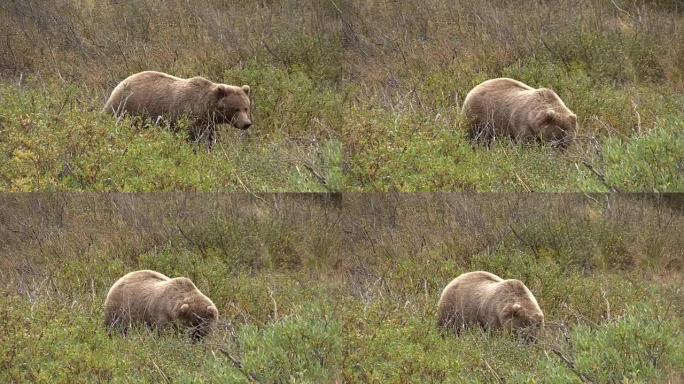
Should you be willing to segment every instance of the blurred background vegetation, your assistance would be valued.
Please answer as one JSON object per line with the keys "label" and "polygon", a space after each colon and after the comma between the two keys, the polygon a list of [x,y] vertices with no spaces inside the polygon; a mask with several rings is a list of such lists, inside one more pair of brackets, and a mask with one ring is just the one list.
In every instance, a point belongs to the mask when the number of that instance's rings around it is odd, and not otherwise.
{"label": "blurred background vegetation", "polygon": [[[61,0],[53,2],[8,0],[0,4],[0,32],[5,36],[0,47],[0,153],[3,157],[0,184],[3,189],[172,190],[327,191],[331,190],[398,191],[466,190],[471,191],[684,191],[684,31],[684,7],[676,0],[642,1],[452,1],[264,0],[247,2],[204,0],[139,1]],[[152,68],[181,76],[203,75],[215,81],[254,86],[254,134],[247,139],[231,128],[224,129],[219,149],[209,154],[185,144],[184,138],[156,128],[139,131],[98,113],[112,87],[131,73]],[[503,76],[514,77],[532,86],[553,88],[580,118],[581,130],[577,144],[565,153],[540,145],[514,145],[503,139],[492,150],[471,145],[463,130],[460,105],[467,92],[482,80]]]}
{"label": "blurred background vegetation", "polygon": [[[680,195],[390,194],[309,195],[305,194],[8,194],[0,195],[0,354],[0,382],[146,381],[163,382],[466,382],[678,382],[684,378],[684,294],[682,290],[684,203]],[[201,344],[189,344],[187,338],[169,333],[158,337],[141,329],[126,338],[108,336],[102,320],[102,307],[108,288],[123,274],[147,267],[171,276],[188,276],[217,304],[222,318],[215,332]],[[519,278],[533,291],[546,315],[547,329],[537,345],[521,345],[512,335],[471,330],[459,338],[440,335],[434,316],[440,292],[452,278],[471,270],[487,270],[506,278]]]}

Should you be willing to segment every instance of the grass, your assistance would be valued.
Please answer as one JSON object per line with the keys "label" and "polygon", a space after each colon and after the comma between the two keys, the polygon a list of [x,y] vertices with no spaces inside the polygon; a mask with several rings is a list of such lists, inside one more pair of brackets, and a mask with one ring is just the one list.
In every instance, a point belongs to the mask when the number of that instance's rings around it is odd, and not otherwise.
{"label": "grass", "polygon": [[[343,195],[157,194],[18,194],[2,196],[3,213],[0,223],[0,328],[0,382],[138,381],[143,382],[525,382],[678,382],[684,376],[682,282],[681,198],[677,196],[619,195],[573,195],[347,194]],[[170,332],[157,336],[139,328],[128,337],[108,337],[102,322],[102,306],[108,287],[125,272],[144,267],[173,276],[189,276],[217,305],[222,316],[216,330],[201,344],[190,344],[185,337]],[[461,272],[480,269],[523,280],[535,294],[546,315],[547,328],[538,344],[519,344],[512,335],[471,330],[460,337],[443,336],[435,325],[436,303],[442,288]]]}
{"label": "grass", "polygon": [[[176,0],[160,5],[151,0],[129,3],[66,0],[50,5],[33,0],[0,5],[0,29],[7,40],[0,47],[0,154],[5,165],[0,174],[1,190],[55,190],[124,191],[169,190],[292,191],[501,191],[671,192],[683,190],[684,51],[682,47],[682,7],[677,1],[583,1],[579,3],[522,1],[513,4],[496,0],[475,3],[439,0],[396,3],[357,0],[245,2],[203,0],[194,4]],[[186,138],[155,127],[139,130],[98,113],[111,89],[127,75],[152,68],[185,77],[202,75],[218,82],[252,85],[255,111],[252,138],[244,140],[232,127],[223,130],[219,148],[210,154],[186,142]],[[517,145],[503,139],[490,149],[474,145],[466,137],[460,105],[468,90],[487,78],[511,76],[535,87],[552,87],[578,116],[581,128],[577,143],[565,153],[542,145]]]}
{"label": "grass", "polygon": [[[3,164],[0,168],[0,188],[11,191],[53,190],[124,191],[211,191],[215,190],[254,191],[335,191],[341,189],[341,143],[328,124],[335,124],[339,111],[330,106],[328,116],[317,113],[321,106],[336,104],[336,95],[314,93],[312,83],[297,73],[289,74],[276,69],[251,69],[227,72],[225,77],[258,85],[264,80],[272,85],[270,94],[254,94],[260,102],[258,110],[254,112],[254,120],[264,125],[251,136],[230,127],[222,128],[220,145],[209,153],[201,144],[189,143],[187,132],[181,129],[175,132],[160,126],[137,127],[127,119],[119,122],[113,117],[101,113],[101,95],[76,86],[66,87],[58,82],[43,84],[34,78],[22,86],[8,85],[0,87],[3,138],[0,143]],[[302,132],[301,128],[315,113],[318,124],[317,131]],[[283,87],[275,91],[276,82]]]}

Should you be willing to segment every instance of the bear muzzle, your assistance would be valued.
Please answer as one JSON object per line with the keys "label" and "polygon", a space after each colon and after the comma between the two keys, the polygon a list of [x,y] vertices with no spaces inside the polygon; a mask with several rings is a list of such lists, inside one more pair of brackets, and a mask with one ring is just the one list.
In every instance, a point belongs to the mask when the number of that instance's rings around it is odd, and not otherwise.
{"label": "bear muzzle", "polygon": [[252,126],[252,122],[248,114],[244,113],[241,113],[234,115],[232,119],[231,120],[231,124],[235,127],[242,130],[246,130]]}

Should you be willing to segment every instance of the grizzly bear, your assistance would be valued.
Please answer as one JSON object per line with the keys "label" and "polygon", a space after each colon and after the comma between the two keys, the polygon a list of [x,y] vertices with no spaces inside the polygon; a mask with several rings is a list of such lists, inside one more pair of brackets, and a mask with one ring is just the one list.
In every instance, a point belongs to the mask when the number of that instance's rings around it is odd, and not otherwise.
{"label": "grizzly bear", "polygon": [[454,331],[458,334],[461,330],[476,325],[488,330],[505,329],[512,330],[527,341],[535,341],[544,324],[544,316],[534,296],[522,282],[514,279],[504,280],[494,274],[483,271],[476,271],[462,274],[450,282],[443,290],[438,305],[438,324],[441,328]]}
{"label": "grizzly bear", "polygon": [[517,141],[536,139],[548,142],[553,146],[565,148],[574,140],[578,128],[576,115],[568,108],[554,91],[546,88],[535,89],[521,82],[508,78],[497,78],[488,80],[478,85],[468,93],[463,103],[462,110],[469,124],[471,138],[484,140],[488,145],[499,136],[508,136]]}
{"label": "grizzly bear", "polygon": [[112,329],[119,328],[125,336],[129,328],[135,324],[144,324],[153,329],[160,330],[167,325],[173,325],[175,329],[188,328],[190,336],[193,341],[198,341],[208,334],[218,318],[218,310],[212,301],[198,290],[191,280],[184,277],[170,278],[160,273],[149,270],[140,270],[127,274],[116,281],[109,291],[104,304],[105,322],[111,336]]}
{"label": "grizzly bear", "polygon": [[157,122],[164,118],[173,128],[182,116],[186,116],[191,120],[190,130],[191,138],[196,141],[204,141],[208,148],[212,147],[216,140],[216,124],[229,124],[246,131],[252,124],[250,117],[250,88],[247,84],[241,87],[223,84],[216,84],[200,76],[187,79],[183,79],[164,73],[152,71],[145,71],[130,76],[117,85],[104,106],[104,111],[118,117],[124,114],[143,117]]}

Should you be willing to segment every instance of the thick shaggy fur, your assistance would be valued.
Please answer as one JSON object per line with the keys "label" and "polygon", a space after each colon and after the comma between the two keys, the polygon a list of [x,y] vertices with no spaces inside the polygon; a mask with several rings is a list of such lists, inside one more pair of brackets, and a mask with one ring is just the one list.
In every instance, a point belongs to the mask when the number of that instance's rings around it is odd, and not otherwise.
{"label": "thick shaggy fur", "polygon": [[184,115],[191,119],[191,132],[193,140],[204,140],[209,148],[215,143],[216,124],[230,124],[240,129],[246,129],[251,126],[250,111],[249,86],[245,85],[241,87],[214,83],[202,77],[183,79],[159,72],[145,71],[130,76],[115,87],[105,105],[103,110],[116,116],[126,114],[145,117],[156,122],[163,119],[174,125]]}
{"label": "thick shaggy fur", "polygon": [[445,329],[452,329],[458,333],[463,329],[476,325],[488,329],[510,329],[530,340],[536,339],[539,330],[544,326],[544,316],[534,296],[521,281],[513,279],[509,280],[504,280],[493,274],[483,271],[476,271],[462,274],[447,285],[441,295],[438,305],[438,325]]}
{"label": "thick shaggy fur", "polygon": [[517,140],[540,139],[558,146],[565,147],[574,140],[578,128],[576,115],[568,108],[554,91],[544,88],[534,89],[521,82],[507,78],[498,78],[485,81],[474,88],[467,94],[463,104],[463,111],[469,121],[471,137],[475,139],[482,139],[489,144],[494,139],[501,136],[507,136]]}
{"label": "thick shaggy fur", "polygon": [[200,292],[191,280],[184,277],[170,278],[160,273],[149,270],[142,270],[129,273],[118,280],[109,290],[104,307],[106,326],[110,327],[110,333],[113,328],[118,328],[125,334],[132,325],[143,324],[158,330],[167,325],[173,325],[178,329],[182,327],[189,328],[192,339],[196,341],[205,336],[218,319],[218,310],[212,301]]}

